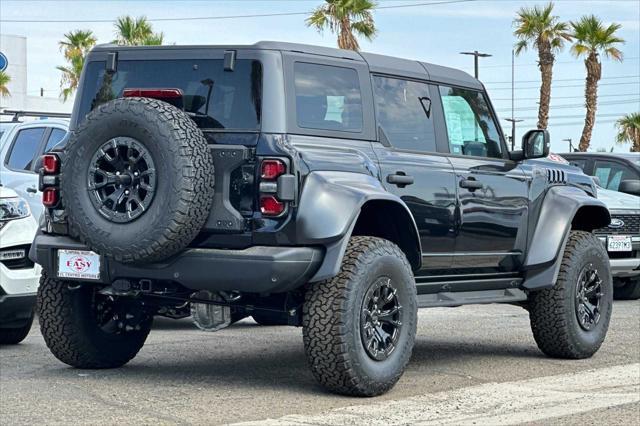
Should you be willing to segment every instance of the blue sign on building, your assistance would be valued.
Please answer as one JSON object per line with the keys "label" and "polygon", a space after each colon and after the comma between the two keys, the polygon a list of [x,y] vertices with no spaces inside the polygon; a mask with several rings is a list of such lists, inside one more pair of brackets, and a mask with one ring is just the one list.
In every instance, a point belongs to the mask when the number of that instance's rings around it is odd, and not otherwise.
{"label": "blue sign on building", "polygon": [[1,52],[0,53],[0,71],[5,71],[8,65],[8,61],[6,56]]}

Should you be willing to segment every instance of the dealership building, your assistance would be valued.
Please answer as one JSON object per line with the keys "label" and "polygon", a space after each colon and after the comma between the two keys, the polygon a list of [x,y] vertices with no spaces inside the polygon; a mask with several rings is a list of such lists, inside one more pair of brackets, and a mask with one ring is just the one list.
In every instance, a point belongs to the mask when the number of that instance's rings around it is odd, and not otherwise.
{"label": "dealership building", "polygon": [[72,99],[64,102],[59,98],[41,92],[39,87],[28,87],[27,78],[28,65],[27,62],[27,55],[28,41],[26,37],[12,35],[0,34],[0,69],[5,68],[5,72],[10,76],[11,80],[7,86],[10,93],[10,97],[0,98],[0,110],[8,109],[13,110],[21,110],[66,113],[70,113],[73,105]]}

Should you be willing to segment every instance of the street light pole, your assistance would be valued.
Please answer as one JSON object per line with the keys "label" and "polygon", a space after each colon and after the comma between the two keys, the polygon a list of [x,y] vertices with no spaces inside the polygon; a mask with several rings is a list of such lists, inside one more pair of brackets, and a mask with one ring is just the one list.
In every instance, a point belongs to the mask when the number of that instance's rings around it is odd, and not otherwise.
{"label": "street light pole", "polygon": [[490,54],[478,52],[479,51],[475,50],[472,52],[460,52],[460,54],[474,56],[474,76],[477,80],[479,77],[479,57],[491,57],[492,55]]}
{"label": "street light pole", "polygon": [[511,139],[511,151],[515,150],[515,146],[516,128],[516,123],[524,121],[523,119],[508,118],[504,120],[511,122],[512,126]]}
{"label": "street light pole", "polygon": [[573,138],[565,138],[567,139],[563,139],[562,141],[570,143],[569,144],[569,152],[573,152],[572,139]]}

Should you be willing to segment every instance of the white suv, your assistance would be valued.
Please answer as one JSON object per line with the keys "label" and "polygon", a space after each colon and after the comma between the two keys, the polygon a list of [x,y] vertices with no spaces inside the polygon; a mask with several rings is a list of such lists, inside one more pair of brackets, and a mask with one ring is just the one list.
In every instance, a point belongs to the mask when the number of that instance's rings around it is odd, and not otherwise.
{"label": "white suv", "polygon": [[26,201],[9,188],[0,186],[0,344],[15,344],[20,342],[27,336],[32,324],[36,299],[36,293],[41,272],[40,266],[32,262],[28,257],[29,249],[37,229],[37,224]]}

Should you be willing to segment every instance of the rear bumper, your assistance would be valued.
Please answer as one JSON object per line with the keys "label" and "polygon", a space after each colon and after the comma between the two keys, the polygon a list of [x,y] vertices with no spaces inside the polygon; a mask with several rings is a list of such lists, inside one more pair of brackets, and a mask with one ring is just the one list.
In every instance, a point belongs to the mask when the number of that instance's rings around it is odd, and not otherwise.
{"label": "rear bumper", "polygon": [[24,326],[31,317],[36,303],[36,293],[29,293],[31,294],[8,295],[0,296],[0,328],[18,328]]}
{"label": "rear bumper", "polygon": [[[118,279],[164,281],[173,281],[193,290],[236,291],[258,293],[275,293],[288,291],[305,284],[319,268],[324,256],[324,249],[315,247],[285,247],[256,246],[241,250],[213,249],[187,249],[166,261],[147,264],[123,264],[101,257],[100,283],[109,284]],[[88,250],[86,246],[68,237],[40,234],[35,237],[30,256],[46,270],[50,276],[57,276],[57,249]]]}

